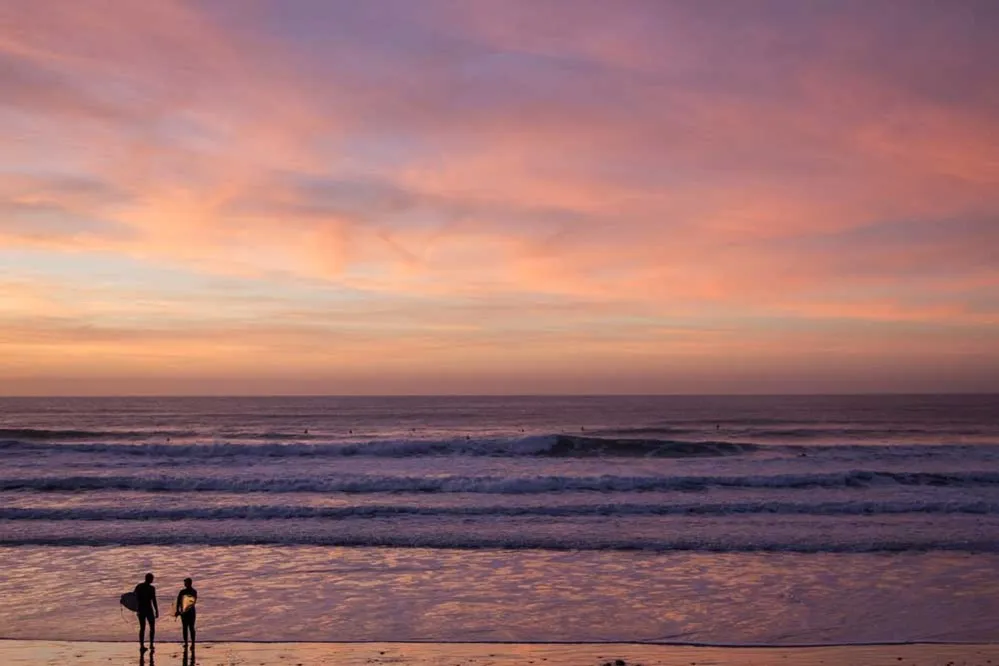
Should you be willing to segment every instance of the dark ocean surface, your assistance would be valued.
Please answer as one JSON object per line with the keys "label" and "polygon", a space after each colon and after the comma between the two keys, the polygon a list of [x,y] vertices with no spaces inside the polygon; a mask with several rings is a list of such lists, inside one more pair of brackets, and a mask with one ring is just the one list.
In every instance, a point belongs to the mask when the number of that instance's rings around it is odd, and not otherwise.
{"label": "dark ocean surface", "polygon": [[261,398],[0,398],[0,638],[125,639],[133,632],[117,610],[117,597],[152,569],[169,600],[189,574],[203,596],[199,621],[214,640],[634,640],[779,644],[933,640],[999,641],[999,396]]}

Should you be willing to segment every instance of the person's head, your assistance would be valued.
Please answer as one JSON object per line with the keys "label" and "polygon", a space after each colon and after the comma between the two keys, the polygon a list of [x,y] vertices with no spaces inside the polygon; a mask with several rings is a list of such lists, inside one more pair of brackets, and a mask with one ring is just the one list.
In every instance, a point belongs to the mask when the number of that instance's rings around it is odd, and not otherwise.
{"label": "person's head", "polygon": [[154,579],[154,575],[151,573],[147,573],[145,576],[145,581],[148,585],[152,583]]}
{"label": "person's head", "polygon": [[184,579],[183,583],[184,583],[185,588],[191,588],[193,583],[193,579],[189,577]]}

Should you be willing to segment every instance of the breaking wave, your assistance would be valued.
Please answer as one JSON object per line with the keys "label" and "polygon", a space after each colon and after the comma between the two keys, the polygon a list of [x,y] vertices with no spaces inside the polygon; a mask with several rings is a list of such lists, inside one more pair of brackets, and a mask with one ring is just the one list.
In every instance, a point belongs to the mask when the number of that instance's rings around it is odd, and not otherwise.
{"label": "breaking wave", "polygon": [[282,443],[179,443],[65,442],[28,441],[17,439],[0,441],[0,451],[24,452],[45,451],[176,458],[267,457],[310,457],[379,456],[398,457],[441,455],[589,457],[594,456],[704,457],[733,455],[756,450],[757,445],[731,442],[581,437],[565,435],[543,435],[508,439],[399,440],[358,443],[312,443],[304,442]]}
{"label": "breaking wave", "polygon": [[532,494],[565,491],[619,492],[628,491],[696,491],[714,488],[762,488],[785,489],[830,488],[865,488],[875,484],[895,484],[907,486],[931,486],[970,487],[999,485],[999,472],[906,472],[851,470],[842,472],[764,475],[731,475],[620,476],[612,475],[578,476],[541,475],[537,476],[402,476],[342,475],[329,478],[276,476],[271,478],[160,476],[52,476],[13,478],[0,478],[0,491],[63,491],[128,490],[152,492],[196,492],[205,491],[238,493],[253,492],[288,493],[304,492],[385,493],[393,492],[428,493]]}
{"label": "breaking wave", "polygon": [[399,516],[541,516],[564,517],[611,516],[720,516],[755,514],[842,516],[916,514],[959,514],[976,515],[999,514],[999,503],[982,501],[920,502],[900,502],[848,501],[811,503],[803,502],[758,501],[754,502],[726,502],[699,504],[649,504],[637,503],[552,506],[434,506],[378,505],[323,507],[319,506],[267,505],[200,507],[154,509],[146,507],[62,508],[0,508],[0,520],[89,521],[124,520],[148,521],[330,519],[337,520]]}
{"label": "breaking wave", "polygon": [[839,542],[823,541],[794,541],[764,537],[749,541],[732,541],[681,536],[594,538],[532,534],[510,535],[481,535],[446,533],[391,533],[348,534],[324,532],[288,532],[270,533],[248,532],[225,533],[211,532],[150,532],[135,530],[127,533],[56,535],[4,535],[0,541],[5,546],[162,546],[185,545],[215,546],[270,545],[302,545],[336,547],[367,547],[479,550],[625,551],[671,552],[681,551],[731,553],[775,552],[800,553],[903,553],[945,551],[969,553],[994,553],[999,551],[999,541],[990,538],[956,539],[882,538]]}

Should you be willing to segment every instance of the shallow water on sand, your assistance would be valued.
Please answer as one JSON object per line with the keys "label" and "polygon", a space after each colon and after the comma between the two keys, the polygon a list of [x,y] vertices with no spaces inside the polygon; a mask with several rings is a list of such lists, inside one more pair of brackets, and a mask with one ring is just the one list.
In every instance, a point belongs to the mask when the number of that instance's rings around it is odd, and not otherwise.
{"label": "shallow water on sand", "polygon": [[646,641],[724,644],[828,644],[894,641],[987,641],[999,638],[999,556],[961,553],[865,554],[575,552],[539,551],[244,546],[232,547],[143,547],[21,547],[0,549],[0,624],[5,638],[132,640],[136,621],[117,607],[117,598],[147,570],[156,572],[161,610],[159,639],[177,640],[180,630],[168,611],[185,575],[194,575],[199,594],[199,635],[205,640],[320,641],[414,640],[419,641]]}
{"label": "shallow water on sand", "polygon": [[689,646],[524,644],[367,643],[363,644],[269,644],[223,643],[202,645],[189,660],[179,645],[164,645],[157,651],[155,660],[137,659],[135,645],[115,643],[0,642],[0,662],[8,666],[61,666],[69,662],[79,666],[104,666],[109,663],[148,666],[179,664],[183,666],[257,666],[276,664],[303,666],[378,666],[387,665],[438,666],[442,664],[453,666],[599,666],[620,661],[625,666],[670,666],[683,665],[767,666],[782,664],[794,666],[984,666],[999,663],[999,645],[916,645],[797,648],[710,648]]}

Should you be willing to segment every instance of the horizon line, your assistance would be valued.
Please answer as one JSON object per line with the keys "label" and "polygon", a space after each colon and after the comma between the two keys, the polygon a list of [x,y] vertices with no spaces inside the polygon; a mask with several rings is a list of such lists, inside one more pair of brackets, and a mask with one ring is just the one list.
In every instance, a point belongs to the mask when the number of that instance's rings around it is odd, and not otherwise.
{"label": "horizon line", "polygon": [[167,398],[452,398],[592,398],[625,397],[639,398],[646,397],[848,397],[881,396],[913,397],[924,396],[999,396],[999,391],[915,391],[907,392],[885,391],[862,391],[854,392],[844,392],[761,393],[743,392],[721,393],[441,393],[437,394],[399,393],[358,393],[354,394],[290,393],[249,393],[159,394],[155,393],[121,394],[0,394],[0,399],[54,399]]}

